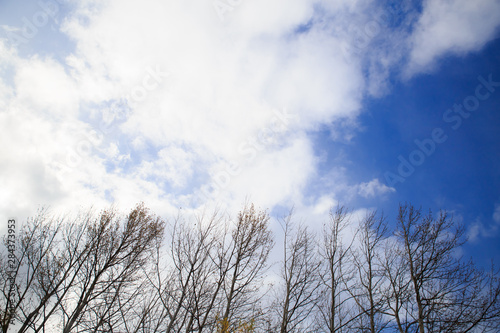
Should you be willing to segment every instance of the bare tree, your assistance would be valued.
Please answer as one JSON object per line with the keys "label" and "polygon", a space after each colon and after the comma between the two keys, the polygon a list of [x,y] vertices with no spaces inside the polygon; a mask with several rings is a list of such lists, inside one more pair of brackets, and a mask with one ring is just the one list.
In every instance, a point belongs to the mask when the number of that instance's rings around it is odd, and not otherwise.
{"label": "bare tree", "polygon": [[148,263],[148,254],[156,240],[163,238],[164,222],[150,213],[141,203],[123,220],[113,211],[105,211],[95,220],[85,226],[85,242],[84,249],[89,252],[81,261],[81,267],[67,286],[68,292],[57,294],[63,321],[63,332],[70,332],[76,329],[84,331],[112,330],[120,325],[120,312],[118,308],[119,300],[131,295],[130,290],[137,287],[136,283],[140,278],[141,268]]}
{"label": "bare tree", "polygon": [[115,211],[106,211],[101,214],[99,219],[87,226],[86,245],[90,253],[72,285],[70,291],[65,299],[60,299],[64,325],[63,332],[70,332],[77,328],[81,331],[97,331],[103,328],[109,331],[119,325],[120,312],[116,306],[120,297],[128,295],[126,291],[135,287],[135,283],[140,277],[141,268],[147,264],[149,251],[153,248],[156,240],[163,238],[164,223],[161,219],[150,214],[147,208],[141,204],[131,211],[124,221],[117,217]]}
{"label": "bare tree", "polygon": [[[34,218],[30,218],[19,232],[16,253],[16,268],[14,274],[16,285],[14,298],[15,302],[14,307],[16,318],[19,322],[18,332],[24,332],[31,330],[36,332],[44,329],[47,323],[57,311],[58,303],[56,299],[58,294],[67,292],[68,281],[74,278],[74,272],[78,270],[80,266],[79,262],[85,257],[86,251],[73,252],[71,248],[65,249],[60,245],[65,235],[71,234],[72,241],[79,249],[82,238],[82,229],[76,223],[66,222],[62,219],[50,217],[44,208]],[[3,331],[7,333],[9,322],[3,322]],[[89,214],[79,215],[84,222],[89,218]]]}
{"label": "bare tree", "polygon": [[223,265],[217,268],[225,281],[223,287],[224,296],[222,301],[224,305],[222,315],[220,319],[231,327],[237,326],[237,322],[249,322],[259,315],[259,309],[254,307],[262,296],[260,283],[267,266],[267,260],[274,243],[271,231],[269,229],[269,215],[264,211],[257,211],[253,205],[244,205],[243,210],[239,213],[227,247],[222,246],[224,257],[219,263]]}
{"label": "bare tree", "polygon": [[387,226],[383,216],[377,217],[376,212],[372,212],[365,217],[362,221],[357,232],[358,248],[353,250],[352,258],[356,273],[356,283],[349,288],[349,292],[361,311],[357,321],[357,330],[363,332],[369,332],[373,333],[380,332],[389,324],[384,315],[386,303],[383,291],[385,287],[386,277],[383,264],[383,243],[385,239],[387,231]]}
{"label": "bare tree", "polygon": [[197,332],[219,330],[223,328],[227,330],[253,326],[260,293],[259,283],[267,266],[267,258],[273,242],[268,226],[269,216],[264,212],[257,212],[253,206],[244,207],[233,224],[216,212],[208,218],[203,214],[194,220],[176,219],[172,225],[170,235],[170,247],[167,258],[161,259],[159,248],[155,257],[155,269],[147,275],[149,284],[157,296],[156,317],[152,318],[155,330]]}
{"label": "bare tree", "polygon": [[[137,271],[147,263],[146,253],[152,240],[156,238],[161,239],[163,230],[162,222],[147,213],[147,209],[142,205],[138,205],[128,216],[123,225],[112,212],[103,212],[96,221],[90,212],[77,215],[74,220],[66,221],[49,216],[43,211],[27,221],[19,233],[16,254],[17,264],[14,277],[16,283],[15,294],[5,302],[15,301],[14,308],[16,318],[19,322],[18,332],[43,331],[50,325],[59,325],[63,331],[69,332],[76,327],[81,331],[95,331],[100,328],[116,326],[117,300],[121,298],[130,298],[129,290],[138,279]],[[2,329],[5,333],[9,327],[8,317],[3,316]],[[2,273],[2,279],[6,276]]]}
{"label": "bare tree", "polygon": [[322,273],[321,277],[322,281],[321,300],[318,307],[318,326],[322,331],[331,332],[339,332],[346,331],[356,317],[352,304],[351,296],[348,291],[349,285],[354,277],[354,272],[350,264],[351,260],[350,256],[353,239],[349,239],[346,243],[343,239],[345,235],[344,232],[349,225],[350,221],[349,213],[345,207],[340,206],[335,210],[331,209],[329,221],[323,227],[323,240],[320,246],[320,254],[323,265]]}
{"label": "bare tree", "polygon": [[389,239],[385,244],[383,261],[382,263],[387,283],[381,296],[385,298],[386,302],[386,307],[385,314],[392,319],[389,323],[390,327],[395,329],[400,332],[408,332],[410,326],[406,325],[410,321],[408,317],[412,310],[407,307],[410,305],[409,299],[411,296],[410,285],[408,277],[407,267],[404,258],[404,249],[396,239]]}
{"label": "bare tree", "polygon": [[193,221],[187,221],[178,218],[172,227],[170,253],[172,268],[167,276],[167,280],[161,278],[161,274],[159,274],[157,289],[160,293],[161,301],[168,315],[167,331],[202,331],[207,325],[214,324],[209,315],[213,315],[216,299],[222,286],[222,281],[216,280],[216,267],[212,259],[217,246],[218,224],[223,222],[219,214],[215,213],[207,220],[202,216]]}
{"label": "bare tree", "polygon": [[[56,238],[60,225],[60,221],[53,221],[47,218],[47,210],[41,210],[35,217],[28,220],[21,230],[17,238],[15,253],[15,263],[10,272],[7,272],[7,265],[2,265],[1,271],[2,283],[2,297],[1,301],[2,307],[2,331],[7,332],[13,320],[19,320],[21,327],[19,331],[24,333],[28,328],[37,329],[42,316],[41,312],[48,300],[54,295],[60,282],[57,258],[54,249],[57,242]],[[12,280],[14,284],[11,289]]]}
{"label": "bare tree", "polygon": [[312,324],[311,319],[311,315],[315,309],[319,295],[320,279],[320,271],[321,263],[318,257],[316,242],[312,234],[308,231],[306,227],[299,225],[297,231],[292,220],[293,211],[287,216],[280,221],[284,232],[283,249],[283,256],[281,272],[281,277],[283,284],[283,291],[279,294],[276,303],[277,310],[280,320],[279,326],[280,333],[303,331]]}
{"label": "bare tree", "polygon": [[400,242],[403,249],[403,262],[408,273],[404,275],[408,280],[403,282],[404,288],[408,286],[410,297],[401,299],[410,303],[405,306],[409,320],[402,326],[407,331],[413,330],[415,326],[420,333],[434,331],[445,332],[468,332],[479,328],[484,331],[490,328],[498,329],[499,305],[500,283],[489,275],[476,268],[471,260],[466,262],[457,257],[455,252],[465,241],[463,236],[464,228],[457,224],[442,211],[436,219],[431,213],[423,217],[420,210],[408,205],[400,206],[396,236]]}

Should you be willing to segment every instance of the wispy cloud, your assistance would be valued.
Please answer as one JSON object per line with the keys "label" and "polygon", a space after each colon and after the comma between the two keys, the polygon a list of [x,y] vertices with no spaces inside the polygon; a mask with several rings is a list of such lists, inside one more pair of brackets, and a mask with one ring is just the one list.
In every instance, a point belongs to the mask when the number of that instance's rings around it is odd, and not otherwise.
{"label": "wispy cloud", "polygon": [[473,242],[478,242],[482,238],[490,238],[498,236],[500,228],[500,203],[495,204],[495,205],[493,214],[489,223],[484,223],[481,218],[477,218],[471,225],[468,230],[468,238]]}
{"label": "wispy cloud", "polygon": [[389,187],[379,181],[379,179],[374,179],[369,182],[362,183],[358,185],[358,192],[362,197],[367,198],[373,197],[390,193],[397,191],[392,187]]}

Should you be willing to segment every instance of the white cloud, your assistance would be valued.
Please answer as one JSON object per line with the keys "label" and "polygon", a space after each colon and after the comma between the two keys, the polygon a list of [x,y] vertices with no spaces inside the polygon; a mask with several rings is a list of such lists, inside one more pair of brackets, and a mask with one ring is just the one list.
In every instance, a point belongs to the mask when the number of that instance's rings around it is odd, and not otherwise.
{"label": "white cloud", "polygon": [[138,175],[140,179],[147,179],[156,181],[159,184],[169,185],[175,188],[185,186],[189,179],[193,174],[193,164],[195,161],[195,154],[179,147],[174,146],[161,149],[157,154],[156,158],[151,161],[142,161],[138,168]]}
{"label": "white cloud", "polygon": [[389,187],[382,183],[377,179],[378,178],[374,179],[369,182],[365,182],[358,185],[358,194],[365,198],[368,198],[382,195],[395,192],[395,190],[393,187]]}
{"label": "white cloud", "polygon": [[[89,0],[75,3],[76,8],[62,22],[62,30],[76,46],[72,53],[66,55],[22,58],[0,40],[0,69],[7,67],[13,75],[9,80],[3,70],[0,82],[0,140],[15,142],[15,146],[0,145],[0,153],[5,157],[1,170],[3,209],[20,211],[38,203],[68,208],[86,204],[103,205],[112,201],[129,206],[142,199],[160,213],[193,203],[201,189],[210,189],[216,176],[231,163],[240,167],[220,193],[219,201],[240,203],[247,195],[264,207],[293,203],[307,207],[307,182],[318,177],[318,158],[308,134],[324,125],[332,129],[343,128],[337,135],[347,141],[352,137],[363,98],[367,92],[376,95],[386,91],[385,82],[395,61],[388,52],[392,39],[385,44],[383,52],[373,52],[369,79],[364,76],[365,66],[358,56],[349,57],[342,48],[356,37],[348,34],[353,23],[364,29],[376,4],[371,1],[328,2],[308,0],[289,2],[243,1],[226,14],[222,22],[211,1],[200,0],[185,2],[147,0],[142,2],[110,0],[104,3]],[[333,165],[333,178],[317,196],[323,198],[313,210],[324,211],[327,204],[345,194],[349,200],[360,196],[370,198],[395,191],[375,179],[364,183],[347,179],[345,170]],[[425,10],[414,38],[416,42],[425,41],[427,31],[424,26],[433,27],[437,19]],[[276,125],[277,114],[283,110],[293,115]],[[437,47],[429,56],[415,54],[416,59],[431,59],[439,54]],[[267,141],[257,143],[261,148],[250,147],[263,135]],[[385,29],[371,40],[376,42],[386,33]],[[401,43],[402,34],[393,39]]]}
{"label": "white cloud", "polygon": [[495,205],[494,211],[492,215],[492,219],[493,223],[485,223],[478,217],[470,227],[469,227],[467,235],[469,240],[473,242],[477,242],[482,238],[489,238],[497,236],[500,228],[500,202]]}
{"label": "white cloud", "polygon": [[500,24],[500,2],[496,0],[477,0],[473,1],[461,0],[428,0],[423,2],[423,12],[415,28],[411,41],[410,61],[408,69],[409,74],[418,71],[426,70],[431,66],[441,57],[450,54],[460,55],[479,50],[483,45],[493,38]]}
{"label": "white cloud", "polygon": [[[306,179],[314,173],[314,155],[302,133],[326,122],[356,117],[365,85],[360,68],[348,62],[340,51],[340,40],[321,29],[313,29],[298,36],[291,34],[299,25],[308,23],[314,13],[312,0],[291,3],[242,2],[221,21],[209,2],[199,0],[195,6],[146,0],[139,9],[134,1],[111,1],[97,11],[92,10],[93,4],[84,5],[64,24],[64,30],[76,43],[77,51],[66,59],[69,70],[80,88],[82,99],[94,102],[123,98],[131,102],[130,92],[145,80],[149,67],[170,73],[138,103],[129,103],[132,109],[124,123],[116,125],[141,157],[138,168],[131,168],[138,179],[162,178],[172,186],[182,188],[191,178],[212,180],[205,170],[219,170],[219,165],[233,161],[242,162],[241,145],[271,123],[276,111],[286,108],[298,118],[289,124],[279,146],[271,145],[258,152],[259,156],[229,188],[233,196],[240,197],[243,192],[249,192],[272,205],[284,198],[297,196]],[[151,157],[142,153],[149,144],[165,154]],[[169,158],[173,151],[189,152],[189,157]],[[283,10],[270,10],[269,6],[277,6]],[[285,182],[285,176],[296,178]],[[293,160],[300,156],[300,164]]]}
{"label": "white cloud", "polygon": [[224,21],[229,23],[235,30],[238,35],[246,37],[247,36],[252,37],[256,35],[273,35],[278,36],[284,33],[290,33],[292,29],[298,25],[306,23],[313,17],[313,8],[311,0],[299,0],[291,2],[284,0],[269,1],[261,0],[248,1],[242,0],[240,5],[236,5],[233,11],[224,15]]}
{"label": "white cloud", "polygon": [[305,137],[295,139],[282,148],[270,151],[256,151],[255,158],[248,161],[240,160],[229,168],[221,165],[215,165],[210,173],[211,174],[209,186],[204,187],[200,197],[222,203],[229,208],[237,206],[249,196],[252,201],[263,207],[273,207],[278,204],[292,205],[303,200],[303,191],[308,181],[315,170],[316,161],[310,141]]}
{"label": "white cloud", "polygon": [[327,195],[326,195],[319,198],[313,207],[313,212],[319,216],[327,216],[331,209],[337,206],[339,203],[334,200],[331,196]]}
{"label": "white cloud", "polygon": [[35,57],[30,59],[20,61],[17,67],[15,78],[16,92],[17,98],[23,102],[28,107],[39,112],[46,112],[52,116],[61,117],[70,117],[75,115],[78,111],[79,98],[75,82],[66,74],[62,65],[51,59],[42,60]]}

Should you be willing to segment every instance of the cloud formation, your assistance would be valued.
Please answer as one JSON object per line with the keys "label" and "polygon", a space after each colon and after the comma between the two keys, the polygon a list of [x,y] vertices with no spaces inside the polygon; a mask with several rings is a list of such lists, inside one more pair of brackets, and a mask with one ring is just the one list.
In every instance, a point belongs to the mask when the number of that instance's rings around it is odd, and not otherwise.
{"label": "cloud formation", "polygon": [[[331,171],[342,185],[336,190],[324,186],[317,194],[307,193],[310,184],[326,176],[319,173],[317,152],[312,134],[323,127],[342,128],[342,137],[351,138],[356,134],[357,122],[366,95],[380,96],[389,91],[388,81],[392,72],[400,73],[399,60],[409,58],[412,74],[424,70],[443,55],[477,50],[492,38],[500,20],[499,2],[484,0],[474,2],[434,0],[426,1],[421,15],[410,6],[389,10],[371,1],[230,1],[222,12],[210,1],[170,2],[147,0],[142,2],[110,0],[104,3],[88,0],[61,5],[60,34],[73,45],[59,54],[39,54],[34,46],[30,55],[20,55],[8,39],[0,40],[0,71],[1,140],[15,143],[0,146],[2,156],[7,156],[2,165],[2,208],[16,212],[31,209],[34,204],[50,204],[60,208],[89,203],[97,205],[113,202],[129,206],[141,199],[160,213],[209,201],[240,202],[247,194],[264,207],[305,200],[312,195],[318,199],[347,192],[353,197],[370,198],[395,191],[374,179],[345,180],[345,170],[334,165]],[[18,27],[2,25],[4,32],[20,32]],[[286,118],[276,125],[278,115]]]}
{"label": "cloud formation", "polygon": [[410,56],[409,73],[427,70],[435,65],[435,61],[448,54],[464,55],[472,51],[477,51],[493,38],[497,32],[500,24],[500,2],[496,0],[479,0],[475,1],[457,0],[426,0],[423,4],[423,10],[410,40],[411,45]]}

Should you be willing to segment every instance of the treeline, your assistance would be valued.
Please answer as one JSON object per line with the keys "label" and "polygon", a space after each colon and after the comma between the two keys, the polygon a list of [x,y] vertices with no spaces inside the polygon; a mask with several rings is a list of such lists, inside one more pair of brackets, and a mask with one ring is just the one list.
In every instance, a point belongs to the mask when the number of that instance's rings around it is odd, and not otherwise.
{"label": "treeline", "polygon": [[189,218],[180,216],[172,221],[165,222],[140,204],[124,217],[111,209],[95,215],[89,212],[68,220],[53,217],[43,210],[17,230],[14,266],[8,264],[6,246],[2,250],[0,260],[0,322],[3,332],[238,332],[496,332],[500,326],[500,284],[498,270],[479,270],[473,262],[459,257],[460,247],[465,243],[464,230],[445,213],[425,215],[411,205],[401,205],[394,227],[390,228],[384,217],[373,212],[356,222],[345,207],[333,208],[319,235],[295,221],[292,213],[278,220],[282,231],[276,246],[268,213],[247,204],[234,219],[217,212]]}

